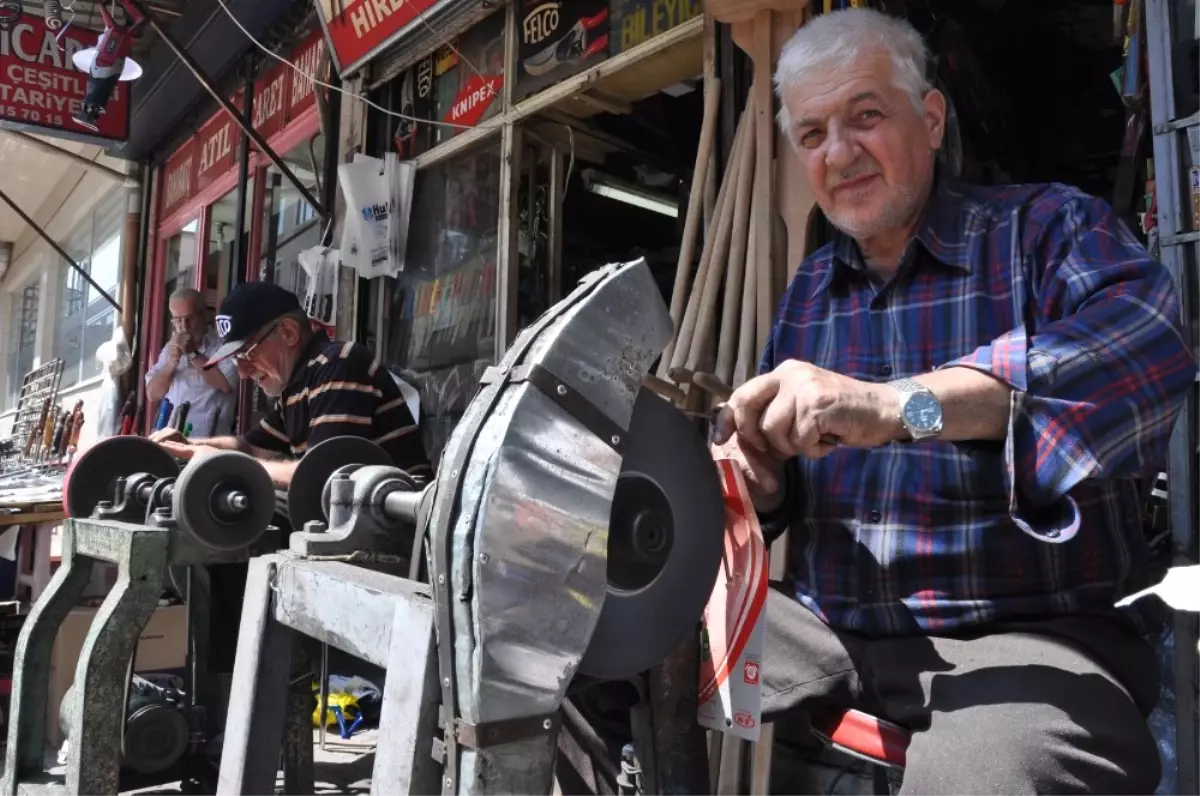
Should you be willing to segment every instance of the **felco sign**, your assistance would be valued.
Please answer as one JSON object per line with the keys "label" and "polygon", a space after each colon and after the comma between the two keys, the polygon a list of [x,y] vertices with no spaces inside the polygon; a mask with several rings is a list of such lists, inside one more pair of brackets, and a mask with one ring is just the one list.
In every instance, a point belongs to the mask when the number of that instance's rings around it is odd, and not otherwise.
{"label": "felco sign", "polygon": [[327,36],[334,62],[340,75],[345,77],[354,72],[383,49],[399,38],[412,27],[421,24],[419,18],[448,0],[317,0],[318,13]]}
{"label": "felco sign", "polygon": [[603,60],[608,54],[609,30],[607,0],[518,0],[521,27],[518,51],[519,68],[515,93],[518,98],[523,98]]}

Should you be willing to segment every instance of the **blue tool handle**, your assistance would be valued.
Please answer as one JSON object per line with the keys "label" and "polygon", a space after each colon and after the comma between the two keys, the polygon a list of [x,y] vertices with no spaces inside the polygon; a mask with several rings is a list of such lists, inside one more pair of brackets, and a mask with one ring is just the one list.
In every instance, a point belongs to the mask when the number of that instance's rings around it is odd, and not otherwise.
{"label": "blue tool handle", "polygon": [[168,421],[172,408],[171,402],[164,398],[160,403],[158,415],[155,422],[154,431],[163,429]]}

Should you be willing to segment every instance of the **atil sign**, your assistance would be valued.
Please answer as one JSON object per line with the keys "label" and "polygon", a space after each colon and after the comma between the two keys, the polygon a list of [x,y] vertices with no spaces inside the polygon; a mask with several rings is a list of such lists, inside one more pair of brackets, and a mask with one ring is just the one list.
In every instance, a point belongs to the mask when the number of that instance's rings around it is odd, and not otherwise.
{"label": "atil sign", "polygon": [[327,33],[335,65],[341,77],[346,77],[367,62],[379,52],[406,33],[408,29],[420,23],[420,17],[428,15],[433,9],[449,0],[318,0],[317,6],[322,24]]}
{"label": "atil sign", "polygon": [[[236,166],[236,155],[241,134],[240,127],[221,109],[201,126],[198,131],[172,154],[164,167],[161,212],[164,219],[170,216]],[[278,63],[255,81],[251,113],[252,126],[265,138],[269,140],[316,103],[315,84],[289,66]],[[319,73],[325,48],[320,31],[314,31],[287,57],[306,75],[313,75],[323,80],[327,75]],[[240,91],[230,100],[236,108],[243,108],[243,97]]]}
{"label": "atil sign", "polygon": [[131,106],[128,83],[119,83],[98,122],[98,130],[93,131],[78,124],[70,117],[81,108],[87,86],[87,75],[75,69],[71,58],[79,51],[95,45],[100,32],[71,25],[56,41],[55,32],[48,30],[42,17],[24,13],[9,31],[0,31],[0,125],[72,139],[94,142],[124,141],[128,136]]}

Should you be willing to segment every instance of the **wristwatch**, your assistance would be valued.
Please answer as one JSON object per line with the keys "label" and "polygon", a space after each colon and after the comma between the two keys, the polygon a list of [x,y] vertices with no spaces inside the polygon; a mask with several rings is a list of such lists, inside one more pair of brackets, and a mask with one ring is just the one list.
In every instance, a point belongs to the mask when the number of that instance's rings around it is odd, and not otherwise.
{"label": "wristwatch", "polygon": [[923,385],[911,378],[901,378],[888,383],[900,393],[899,419],[914,441],[935,437],[943,430],[943,412],[941,404],[933,393]]}

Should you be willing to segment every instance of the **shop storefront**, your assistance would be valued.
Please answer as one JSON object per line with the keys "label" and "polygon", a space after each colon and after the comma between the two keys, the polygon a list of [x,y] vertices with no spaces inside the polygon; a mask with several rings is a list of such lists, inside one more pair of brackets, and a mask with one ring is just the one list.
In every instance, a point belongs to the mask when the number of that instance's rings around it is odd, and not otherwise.
{"label": "shop storefront", "polygon": [[[144,304],[143,349],[151,359],[160,350],[169,334],[168,296],[177,289],[192,287],[202,291],[211,314],[231,287],[241,281],[270,280],[305,298],[307,279],[298,262],[298,253],[319,243],[322,232],[316,211],[270,160],[251,145],[244,186],[238,156],[243,137],[240,127],[222,111],[218,111],[172,152],[155,176],[154,233],[150,242],[151,263]],[[250,107],[253,127],[316,197],[322,194],[326,157],[326,136],[322,131],[314,84],[286,65],[272,60],[269,68],[255,79]],[[315,74],[323,62],[325,44],[319,28],[305,35],[286,58],[308,74]],[[230,97],[235,106],[244,110],[244,89]],[[235,265],[244,260],[244,271]],[[239,220],[239,202],[244,208]]]}
{"label": "shop storefront", "polygon": [[[362,150],[378,158],[391,151],[418,164],[405,268],[397,277],[378,277],[365,287],[365,339],[394,371],[420,389],[423,432],[431,454],[436,456],[475,391],[483,371],[508,347],[517,332],[564,294],[589,269],[611,260],[639,256],[638,245],[678,246],[678,207],[646,224],[644,208],[622,218],[621,208],[598,215],[590,178],[610,154],[620,153],[628,169],[655,160],[639,156],[638,148],[589,126],[588,118],[600,114],[642,119],[645,101],[671,88],[698,98],[703,62],[704,27],[700,4],[682,0],[569,0],[565,2],[517,2],[456,28],[441,9],[449,0],[424,12],[442,35],[433,36],[429,25],[415,26],[368,59],[338,24],[329,27],[333,46],[346,49],[335,61],[365,71],[365,82],[375,103],[408,119],[371,110]],[[684,123],[694,118],[690,105],[680,119],[679,168],[661,169],[668,205],[675,205],[680,178],[690,170],[696,147]],[[573,231],[594,223],[608,225],[592,237],[589,255],[562,267]],[[662,278],[669,291],[674,257]]]}

